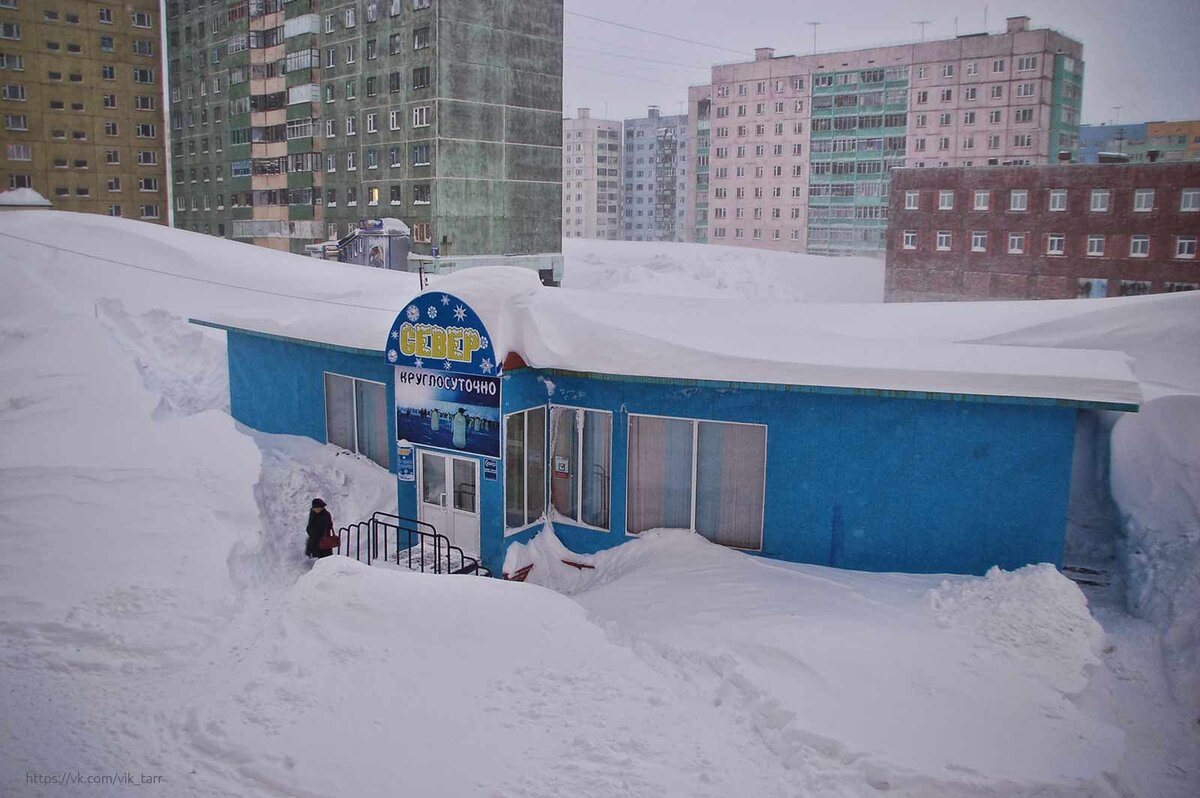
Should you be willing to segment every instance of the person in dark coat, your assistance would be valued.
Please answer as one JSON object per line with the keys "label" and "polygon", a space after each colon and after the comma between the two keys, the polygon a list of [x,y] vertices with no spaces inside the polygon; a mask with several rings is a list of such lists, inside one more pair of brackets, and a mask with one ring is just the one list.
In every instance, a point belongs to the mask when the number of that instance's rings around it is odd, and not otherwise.
{"label": "person in dark coat", "polygon": [[326,535],[333,534],[334,530],[332,519],[323,500],[319,498],[314,498],[312,504],[306,528],[307,536],[305,554],[310,557],[320,558],[328,556],[333,553],[331,549],[320,549],[319,544]]}

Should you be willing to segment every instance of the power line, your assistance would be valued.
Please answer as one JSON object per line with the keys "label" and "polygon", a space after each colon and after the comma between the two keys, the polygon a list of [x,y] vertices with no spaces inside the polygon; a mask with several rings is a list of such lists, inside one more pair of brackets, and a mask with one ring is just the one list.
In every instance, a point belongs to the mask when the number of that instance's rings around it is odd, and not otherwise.
{"label": "power line", "polygon": [[180,279],[211,285],[235,289],[249,292],[298,300],[316,302],[348,308],[396,312],[394,307],[380,307],[343,302],[315,297],[304,296],[226,283],[215,280],[177,273],[97,255],[14,235],[0,231],[0,236],[95,260]]}
{"label": "power line", "polygon": [[598,49],[582,47],[574,45],[567,45],[564,49],[581,51],[602,54],[610,57],[641,61],[651,63],[685,67],[692,69],[703,70],[709,70],[712,65],[699,65],[649,58],[640,56],[626,55]]}
{"label": "power line", "polygon": [[635,26],[572,11],[565,11],[566,14],[622,28],[699,46],[707,47],[746,56],[747,52],[676,36]]}
{"label": "power line", "polygon": [[569,67],[612,76],[669,86],[677,89],[680,87],[678,83],[673,83],[632,75],[584,66],[578,64],[574,64]]}

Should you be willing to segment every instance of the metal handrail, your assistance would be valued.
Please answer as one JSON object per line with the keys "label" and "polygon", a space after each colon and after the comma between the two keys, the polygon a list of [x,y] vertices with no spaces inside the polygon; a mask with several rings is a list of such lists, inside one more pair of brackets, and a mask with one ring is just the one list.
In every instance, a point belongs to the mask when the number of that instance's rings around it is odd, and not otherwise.
{"label": "metal handrail", "polygon": [[[399,565],[401,560],[400,533],[404,531],[409,569],[427,572],[425,551],[431,546],[433,554],[431,572],[437,574],[472,574],[491,577],[490,571],[477,558],[466,554],[462,548],[451,543],[448,537],[438,532],[432,523],[377,510],[368,520],[354,523],[340,529],[338,552],[370,565],[380,557],[380,531],[382,530],[382,557]],[[394,529],[395,550],[393,559],[388,549],[388,533]],[[413,549],[419,547],[420,555],[417,568],[413,568]],[[354,537],[354,548],[350,546],[352,533]],[[458,568],[454,567],[456,558]]]}

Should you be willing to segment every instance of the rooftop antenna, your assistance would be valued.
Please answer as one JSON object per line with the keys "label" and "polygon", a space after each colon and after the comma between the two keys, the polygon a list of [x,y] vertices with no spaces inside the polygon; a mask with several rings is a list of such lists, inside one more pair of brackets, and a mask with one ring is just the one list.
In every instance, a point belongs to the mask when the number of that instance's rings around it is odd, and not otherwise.
{"label": "rooftop antenna", "polygon": [[958,18],[956,15],[954,18],[954,24],[955,36],[957,37],[959,34],[958,22]]}
{"label": "rooftop antenna", "polygon": [[988,5],[985,3],[983,11],[983,29],[986,34],[987,29],[988,11]]}
{"label": "rooftop antenna", "polygon": [[810,21],[805,23],[813,28],[813,54],[815,55],[817,51],[817,27],[823,24],[823,22],[817,21]]}
{"label": "rooftop antenna", "polygon": [[1112,106],[1112,108],[1114,111],[1114,123],[1115,125],[1119,124],[1120,110],[1124,107],[1120,105]]}
{"label": "rooftop antenna", "polygon": [[925,27],[932,22],[928,20],[918,20],[911,23],[920,27],[920,41],[923,42],[925,41]]}

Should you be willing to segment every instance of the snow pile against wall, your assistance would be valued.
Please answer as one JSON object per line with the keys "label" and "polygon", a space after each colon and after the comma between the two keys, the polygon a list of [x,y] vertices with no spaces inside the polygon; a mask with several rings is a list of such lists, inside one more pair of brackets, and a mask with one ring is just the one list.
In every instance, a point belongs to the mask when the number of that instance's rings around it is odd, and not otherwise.
{"label": "snow pile against wall", "polygon": [[[850,764],[867,785],[911,795],[1037,794],[1042,795],[1107,794],[1105,773],[1122,755],[1121,734],[1073,703],[1095,664],[1101,630],[1091,618],[1078,587],[1048,566],[992,573],[985,578],[863,573],[766,561],[715,545],[694,534],[678,530],[656,530],[589,559],[595,570],[579,572],[557,563],[561,544],[533,539],[523,555],[535,564],[528,580],[569,592],[610,635],[736,716],[746,735],[757,737],[784,766],[803,774],[836,761]],[[834,794],[830,784],[813,794]]]}
{"label": "snow pile against wall", "polygon": [[760,301],[801,302],[883,302],[884,260],[864,257],[830,257],[708,244],[607,241],[571,238],[563,240],[564,266],[563,287],[600,291]]}
{"label": "snow pile against wall", "polygon": [[1140,413],[1122,418],[1113,429],[1112,489],[1121,513],[1123,537],[1118,551],[1127,577],[1126,601],[1131,613],[1149,619],[1163,631],[1164,659],[1180,700],[1185,702],[1194,718],[1200,719],[1200,396],[1171,396],[1157,399],[1145,405]]}
{"label": "snow pile against wall", "polygon": [[1029,661],[1035,662],[1040,674],[1065,694],[1076,694],[1087,685],[1087,670],[1100,664],[1099,656],[1104,637],[1103,629],[1091,615],[1085,598],[1078,587],[1050,565],[1044,564],[1007,572],[994,567],[981,579],[946,581],[926,595],[937,625],[979,635],[1017,668]]}

